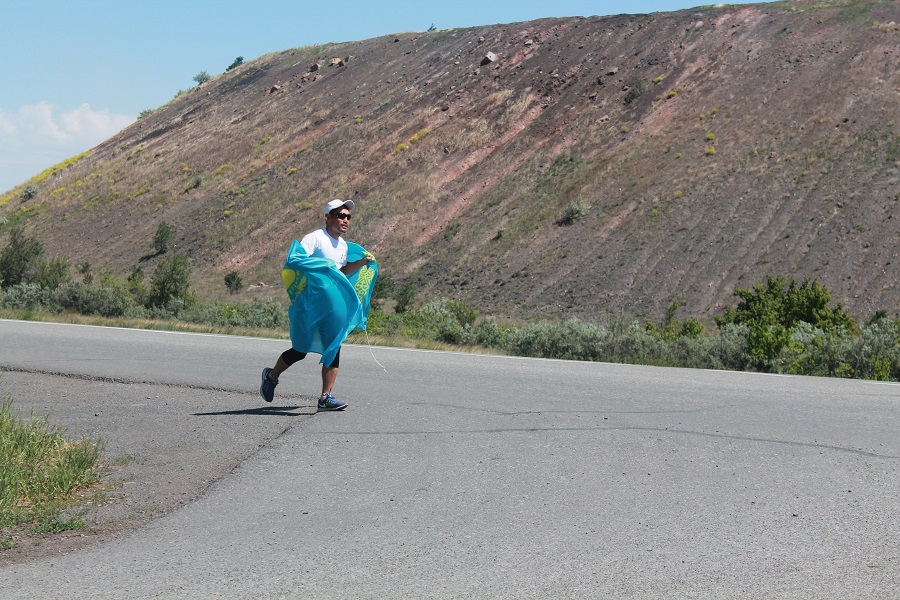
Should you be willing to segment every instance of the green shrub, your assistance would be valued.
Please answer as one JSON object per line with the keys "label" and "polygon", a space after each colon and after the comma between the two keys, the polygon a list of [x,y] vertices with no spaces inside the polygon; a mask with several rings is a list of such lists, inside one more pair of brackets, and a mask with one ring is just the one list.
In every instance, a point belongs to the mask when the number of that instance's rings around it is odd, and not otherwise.
{"label": "green shrub", "polygon": [[396,292],[395,296],[396,304],[394,310],[398,313],[404,313],[411,309],[416,295],[416,291],[415,286],[411,283],[406,283]]}
{"label": "green shrub", "polygon": [[185,189],[183,193],[187,194],[194,190],[198,188],[202,185],[203,179],[200,175],[193,177]]}
{"label": "green shrub", "polygon": [[445,308],[452,314],[458,323],[464,327],[473,327],[478,316],[477,312],[469,306],[464,301],[458,300],[449,300],[444,303]]}
{"label": "green shrub", "polygon": [[579,198],[574,201],[565,209],[560,217],[557,221],[557,225],[566,226],[571,225],[582,218],[587,215],[590,207],[587,204],[582,198]]}
{"label": "green shrub", "polygon": [[0,305],[4,308],[18,310],[36,310],[43,309],[52,312],[61,312],[61,309],[53,309],[55,308],[50,301],[50,291],[36,283],[22,283],[3,288],[0,297]]}
{"label": "green shrub", "polygon": [[0,288],[39,280],[42,261],[44,250],[42,244],[34,237],[26,237],[23,226],[15,225],[9,231],[9,244],[0,253]]}
{"label": "green shrub", "polygon": [[384,299],[393,298],[396,292],[396,283],[388,276],[379,275],[376,280],[372,295],[371,304],[374,309],[380,310],[383,305]]}
{"label": "green shrub", "polygon": [[244,62],[244,58],[243,56],[239,56],[226,68],[226,72],[231,70],[243,64]]}
{"label": "green shrub", "polygon": [[187,307],[195,301],[190,289],[190,270],[187,259],[184,255],[176,254],[160,261],[151,279],[151,287],[148,302],[151,307],[165,307],[173,311],[177,315],[181,307]]}
{"label": "green shrub", "polygon": [[882,317],[872,321],[864,328],[859,336],[852,341],[845,356],[845,361],[852,369],[852,375],[857,378],[884,381],[900,381],[900,322],[886,317]]}
{"label": "green shrub", "polygon": [[228,290],[232,293],[236,293],[242,289],[244,284],[242,279],[237,271],[231,271],[225,275],[224,282]]}
{"label": "green shrub", "polygon": [[508,350],[515,355],[536,357],[581,360],[600,360],[609,337],[609,333],[605,328],[584,323],[574,318],[560,324],[543,321],[510,332],[508,340]]}
{"label": "green shrub", "polygon": [[[474,313],[463,303],[455,301],[441,300],[428,303],[419,310],[417,315],[421,329],[420,335],[433,340],[452,344],[469,345],[473,343],[471,324],[468,320],[469,315],[467,311]],[[467,322],[463,323],[457,318],[461,313]]]}
{"label": "green shrub", "polygon": [[624,99],[625,105],[630,104],[642,95],[646,90],[646,84],[644,80],[639,80],[633,84],[631,88],[627,93]]}
{"label": "green shrub", "polygon": [[152,244],[154,249],[158,255],[165,254],[168,250],[174,239],[175,229],[165,221],[162,221],[158,226],[153,238]]}
{"label": "green shrub", "polygon": [[193,79],[197,84],[198,86],[208,81],[212,78],[210,74],[204,70],[194,76]]}
{"label": "green shrub", "polygon": [[21,202],[27,201],[33,198],[38,194],[38,187],[32,184],[27,184],[23,189],[20,195]]}
{"label": "green shrub", "polygon": [[742,371],[750,370],[754,360],[750,352],[749,331],[749,325],[730,323],[723,326],[718,335],[711,338],[709,353],[715,363],[708,368],[718,368]]}
{"label": "green shrub", "polygon": [[89,285],[78,282],[69,282],[60,286],[49,298],[50,306],[60,310],[71,310],[86,315],[93,315],[105,317],[136,317],[142,314],[142,310],[133,297],[126,286],[121,284],[113,285],[104,284],[98,285]]}
{"label": "green shrub", "polygon": [[726,308],[722,317],[715,319],[720,328],[728,323],[745,324],[749,327],[749,351],[754,360],[754,367],[766,371],[773,369],[783,350],[791,340],[791,330],[802,322],[822,330],[827,334],[840,336],[858,331],[856,323],[840,304],[830,308],[831,295],[829,291],[816,280],[805,279],[799,286],[794,280],[787,286],[785,278],[768,276],[765,283],[757,283],[750,290],[737,288],[733,292],[742,300],[735,309]]}
{"label": "green shrub", "polygon": [[91,284],[93,281],[93,276],[92,267],[90,263],[86,261],[82,261],[76,265],[76,270],[82,277],[82,281],[86,284]]}
{"label": "green shrub", "polygon": [[250,303],[236,306],[218,302],[213,304],[197,303],[184,310],[178,316],[181,321],[228,327],[286,330],[289,325],[286,306],[281,301],[253,299]]}
{"label": "green shrub", "polygon": [[405,319],[403,314],[388,314],[376,311],[370,313],[367,325],[367,331],[374,335],[382,335],[388,337],[398,336],[403,333],[405,326]]}
{"label": "green shrub", "polygon": [[138,266],[134,266],[126,281],[126,285],[129,292],[137,304],[142,305],[146,305],[149,294],[149,290],[144,283],[144,272],[142,267]]}
{"label": "green shrub", "polygon": [[643,328],[635,321],[626,326],[613,328],[608,337],[604,352],[598,360],[614,362],[642,364],[667,364],[666,354],[664,350],[668,348],[668,342],[647,332],[646,327]]}
{"label": "green shrub", "polygon": [[852,337],[844,332],[829,333],[806,322],[800,322],[790,329],[788,342],[781,349],[780,354],[773,363],[773,370],[784,373],[818,376],[849,376],[850,365],[846,362],[849,348],[852,343]]}
{"label": "green shrub", "polygon": [[490,348],[503,348],[507,345],[510,332],[510,328],[505,328],[498,325],[494,317],[489,316],[474,328],[474,342],[479,345]]}
{"label": "green shrub", "polygon": [[62,284],[71,281],[70,266],[67,259],[60,257],[56,257],[40,264],[40,269],[39,284],[43,287],[50,289],[58,288]]}

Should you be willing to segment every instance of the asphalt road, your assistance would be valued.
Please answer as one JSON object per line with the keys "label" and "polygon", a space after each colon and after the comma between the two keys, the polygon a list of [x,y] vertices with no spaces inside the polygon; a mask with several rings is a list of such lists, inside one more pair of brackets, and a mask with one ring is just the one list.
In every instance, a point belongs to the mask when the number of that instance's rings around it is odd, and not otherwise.
{"label": "asphalt road", "polygon": [[[196,501],[112,541],[70,554],[0,568],[0,598],[604,598],[900,598],[900,387],[896,384],[497,357],[346,346],[335,395],[351,404],[343,414],[305,411],[318,387],[318,364],[304,360],[284,375],[275,404],[293,415],[288,427],[209,487]],[[0,321],[0,367],[20,373],[59,373],[121,385],[140,383],[232,395],[248,410],[227,412],[235,435],[267,419],[256,392],[260,370],[286,346],[280,341]],[[184,407],[183,419],[217,419],[216,393],[204,411],[175,393],[167,402]],[[135,426],[152,430],[154,421]]]}

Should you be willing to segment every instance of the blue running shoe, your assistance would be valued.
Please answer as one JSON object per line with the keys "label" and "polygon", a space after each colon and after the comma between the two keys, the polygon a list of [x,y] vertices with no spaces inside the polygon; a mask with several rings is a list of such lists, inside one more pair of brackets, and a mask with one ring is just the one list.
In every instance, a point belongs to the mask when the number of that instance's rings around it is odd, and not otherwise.
{"label": "blue running shoe", "polygon": [[263,399],[267,402],[272,402],[274,398],[274,393],[275,389],[278,384],[278,379],[271,376],[272,368],[264,368],[262,372],[262,380],[259,392]]}
{"label": "blue running shoe", "polygon": [[329,393],[321,395],[318,401],[318,411],[332,411],[343,410],[348,406],[347,403],[339,401]]}

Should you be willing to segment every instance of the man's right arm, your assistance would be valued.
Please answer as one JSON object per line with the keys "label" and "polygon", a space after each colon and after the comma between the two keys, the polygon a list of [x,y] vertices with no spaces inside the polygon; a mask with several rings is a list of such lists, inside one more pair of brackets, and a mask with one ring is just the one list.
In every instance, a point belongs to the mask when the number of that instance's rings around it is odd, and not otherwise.
{"label": "man's right arm", "polygon": [[300,240],[300,243],[306,251],[308,256],[312,257],[313,256],[317,246],[317,241],[316,237],[313,232],[306,235]]}

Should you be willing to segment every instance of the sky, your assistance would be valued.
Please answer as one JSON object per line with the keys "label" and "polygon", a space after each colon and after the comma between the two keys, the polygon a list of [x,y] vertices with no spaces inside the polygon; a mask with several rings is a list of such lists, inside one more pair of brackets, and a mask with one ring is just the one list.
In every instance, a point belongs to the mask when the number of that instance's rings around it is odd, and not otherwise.
{"label": "sky", "polygon": [[0,195],[51,166],[96,146],[133,122],[142,110],[159,108],[181,91],[195,87],[194,76],[204,71],[215,77],[241,55],[246,62],[268,53],[322,43],[356,41],[395,33],[477,26],[526,21],[540,18],[665,12],[709,4],[701,0],[631,0],[627,2],[576,0],[451,0],[436,3],[422,0],[345,0],[336,2],[283,0],[0,0],[0,56],[4,57],[0,90]]}

